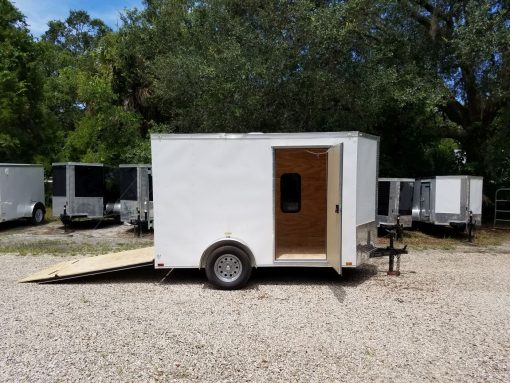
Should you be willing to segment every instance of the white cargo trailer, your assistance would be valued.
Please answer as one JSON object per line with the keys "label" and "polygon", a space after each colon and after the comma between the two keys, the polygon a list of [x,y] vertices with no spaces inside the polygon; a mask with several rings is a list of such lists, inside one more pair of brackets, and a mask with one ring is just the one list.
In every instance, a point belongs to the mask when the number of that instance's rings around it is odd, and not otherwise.
{"label": "white cargo trailer", "polygon": [[252,267],[295,266],[310,267],[332,267],[340,274],[343,268],[354,268],[365,262],[373,248],[372,241],[376,234],[376,194],[379,138],[358,132],[333,133],[249,134],[155,134],[151,136],[154,195],[154,218],[158,223],[155,233],[155,265],[156,269],[173,268],[205,268],[208,279],[217,286],[224,288],[238,288],[249,279]]}
{"label": "white cargo trailer", "polygon": [[44,170],[42,165],[22,164],[14,164],[2,163],[0,166],[0,222],[4,222],[21,218],[30,218],[34,224],[39,224],[43,222],[46,211],[44,201]]}
{"label": "white cargo trailer", "polygon": [[408,228],[412,226],[412,209],[414,185],[414,179],[410,178],[379,178],[378,183],[378,194],[377,221],[379,227],[392,226],[399,224],[404,228]]}
{"label": "white cargo trailer", "polygon": [[153,201],[152,174],[151,165],[147,164],[119,164],[120,182],[120,218],[122,222],[134,225],[141,224],[146,228],[150,230],[153,226]]}
{"label": "white cargo trailer", "polygon": [[453,227],[460,230],[466,229],[471,218],[474,224],[480,225],[482,216],[483,177],[471,176],[439,176],[427,178],[420,178],[415,181],[412,217],[413,215],[413,221]]}

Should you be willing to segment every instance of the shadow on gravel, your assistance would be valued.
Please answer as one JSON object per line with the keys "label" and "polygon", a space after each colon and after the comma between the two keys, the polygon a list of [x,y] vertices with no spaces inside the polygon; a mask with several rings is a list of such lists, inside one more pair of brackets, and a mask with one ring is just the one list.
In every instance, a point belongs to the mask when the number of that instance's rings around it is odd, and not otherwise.
{"label": "shadow on gravel", "polygon": [[[331,268],[305,268],[275,267],[254,269],[250,281],[244,290],[257,290],[262,286],[295,285],[328,286],[339,302],[343,302],[345,295],[344,287],[360,285],[378,273],[377,267],[373,265],[366,265],[357,269],[344,269],[341,277]],[[192,269],[175,269],[167,276],[169,270],[156,270],[151,266],[147,267],[102,274],[55,282],[52,284],[98,284],[119,283],[123,284],[130,283],[160,283],[168,285],[190,284],[206,289],[215,289],[206,280],[204,270]]]}
{"label": "shadow on gravel", "polygon": [[432,225],[430,224],[419,223],[414,226],[413,230],[419,231],[424,234],[437,238],[441,239],[446,238],[450,238],[459,240],[463,241],[468,239],[467,235],[465,232],[457,230],[449,226]]}
{"label": "shadow on gravel", "polygon": [[357,269],[344,269],[340,277],[336,271],[330,268],[320,268],[284,267],[280,268],[276,267],[262,268],[254,270],[250,281],[246,289],[253,289],[258,290],[259,286],[266,285],[309,285],[323,286],[327,285],[338,301],[342,303],[345,297],[345,292],[344,287],[349,286],[356,286],[364,282],[377,274],[377,267],[374,265],[366,265]]}
{"label": "shadow on gravel", "polygon": [[[109,219],[104,219],[100,220],[92,219],[74,220],[68,227],[68,232],[87,230],[92,230],[106,228],[113,226],[117,226],[121,224],[121,222],[117,220],[107,218]],[[62,224],[57,227],[59,230],[64,230],[64,225]]]}
{"label": "shadow on gravel", "polygon": [[[0,233],[3,233],[9,231],[21,231],[26,229],[35,227],[29,220],[23,219],[18,219],[20,220],[16,220],[4,222],[0,223]],[[46,222],[41,225],[43,226],[48,224]]]}

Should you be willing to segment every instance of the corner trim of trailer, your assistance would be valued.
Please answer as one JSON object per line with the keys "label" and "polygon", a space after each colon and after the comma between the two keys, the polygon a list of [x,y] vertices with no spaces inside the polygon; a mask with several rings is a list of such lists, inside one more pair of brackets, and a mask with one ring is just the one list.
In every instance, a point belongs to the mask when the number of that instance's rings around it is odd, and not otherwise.
{"label": "corner trim of trailer", "polygon": [[224,237],[217,240],[210,244],[207,248],[202,254],[199,265],[199,269],[205,268],[207,257],[216,249],[222,246],[229,245],[236,246],[241,248],[247,253],[250,258],[252,267],[257,267],[254,256],[251,250],[247,244],[243,241],[237,238],[228,237]]}

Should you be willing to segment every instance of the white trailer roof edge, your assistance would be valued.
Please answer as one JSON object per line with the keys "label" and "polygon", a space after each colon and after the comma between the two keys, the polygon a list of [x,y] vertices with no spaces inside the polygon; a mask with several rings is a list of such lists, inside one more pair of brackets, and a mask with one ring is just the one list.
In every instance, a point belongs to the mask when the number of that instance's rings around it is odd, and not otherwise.
{"label": "white trailer roof edge", "polygon": [[419,181],[424,181],[437,179],[452,178],[465,177],[475,179],[481,179],[485,178],[483,176],[463,175],[444,175],[440,176],[422,177],[415,178],[417,179],[414,180]]}
{"label": "white trailer roof edge", "polygon": [[135,167],[150,167],[153,165],[149,164],[121,164],[117,166],[120,168]]}
{"label": "white trailer roof edge", "polygon": [[64,166],[68,165],[75,166],[104,166],[104,164],[100,163],[91,163],[73,162],[58,162],[56,163],[52,163],[52,166]]}
{"label": "white trailer roof edge", "polygon": [[379,180],[377,181],[394,181],[409,182],[413,182],[416,180],[413,178],[397,178],[399,177],[389,178],[382,177],[377,179]]}
{"label": "white trailer roof edge", "polygon": [[0,167],[45,167],[41,164],[29,164],[11,163],[0,163]]}
{"label": "white trailer roof edge", "polygon": [[375,140],[379,142],[381,137],[357,131],[342,131],[340,132],[311,132],[289,133],[199,133],[191,134],[169,133],[158,133],[150,135],[151,140],[155,139],[159,140],[172,139],[256,139],[274,139],[278,138],[293,139],[329,138],[362,137]]}

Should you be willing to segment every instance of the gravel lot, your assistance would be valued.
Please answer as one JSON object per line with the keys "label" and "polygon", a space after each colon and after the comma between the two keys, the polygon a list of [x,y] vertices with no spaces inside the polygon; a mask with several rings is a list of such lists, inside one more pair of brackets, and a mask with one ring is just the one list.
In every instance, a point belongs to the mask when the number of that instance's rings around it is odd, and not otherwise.
{"label": "gravel lot", "polygon": [[0,381],[204,381],[247,382],[290,381],[294,382],[357,381],[473,381],[510,382],[510,245],[510,241],[491,250],[469,247],[447,252],[431,251],[415,252],[403,257],[401,277],[385,276],[386,260],[374,260],[364,268],[352,271],[340,278],[330,269],[267,269],[255,271],[249,287],[240,291],[217,291],[207,285],[203,273],[196,271],[175,271],[161,284],[164,273],[146,269],[88,278],[65,284],[17,284],[16,280],[49,265],[62,261],[62,257],[0,254],[0,288],[2,292],[0,304]]}

